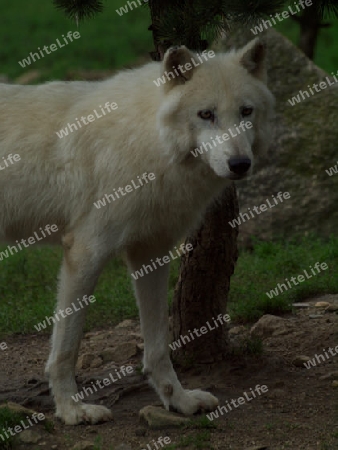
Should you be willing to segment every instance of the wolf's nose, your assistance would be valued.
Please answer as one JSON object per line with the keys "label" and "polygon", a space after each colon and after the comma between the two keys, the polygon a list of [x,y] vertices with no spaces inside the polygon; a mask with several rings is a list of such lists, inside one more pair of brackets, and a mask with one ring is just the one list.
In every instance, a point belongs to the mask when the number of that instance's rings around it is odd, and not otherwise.
{"label": "wolf's nose", "polygon": [[242,175],[246,173],[249,169],[251,166],[251,160],[248,158],[230,158],[228,164],[231,172],[233,172],[238,175]]}

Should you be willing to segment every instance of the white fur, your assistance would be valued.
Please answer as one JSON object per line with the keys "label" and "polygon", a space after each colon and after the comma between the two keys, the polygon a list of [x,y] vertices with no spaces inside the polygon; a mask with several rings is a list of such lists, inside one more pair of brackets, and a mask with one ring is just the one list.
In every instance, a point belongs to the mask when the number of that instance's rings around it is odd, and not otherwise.
{"label": "white fur", "polygon": [[[0,85],[0,157],[18,153],[22,159],[0,172],[0,203],[2,207],[0,222],[0,238],[6,243],[28,237],[47,224],[56,224],[61,232],[51,234],[48,242],[64,244],[64,259],[60,273],[57,309],[66,309],[76,299],[93,293],[98,276],[108,258],[122,251],[126,253],[130,270],[134,271],[154,258],[163,256],[178,240],[199,223],[207,206],[234,177],[228,166],[228,158],[241,155],[251,158],[266,145],[270,133],[269,126],[273,99],[265,84],[264,57],[260,43],[256,39],[241,51],[218,55],[190,71],[188,81],[180,77],[159,88],[153,82],[175,62],[188,59],[192,54],[185,47],[167,52],[163,63],[152,62],[138,69],[122,72],[110,79],[100,82],[54,82],[36,86]],[[178,380],[169,358],[168,345],[167,288],[168,264],[134,282],[145,343],[144,368],[166,408],[171,405],[186,414],[191,414],[200,409],[213,409],[219,401],[210,394],[199,390],[191,391],[184,390]],[[47,366],[58,415],[67,424],[77,424],[84,420],[94,423],[111,417],[110,411],[104,407],[73,402],[71,396],[77,393],[74,370],[78,353],[85,313],[84,309],[57,322],[54,328],[51,351]],[[189,152],[217,135],[221,135],[241,121],[240,107],[248,104],[256,108],[251,118],[253,128],[196,158]],[[59,140],[55,132],[108,102],[117,102],[119,108]],[[115,189],[127,185],[145,172],[155,174],[155,180],[100,209],[92,204]],[[197,114],[202,109],[216,109],[215,123],[200,119]]]}

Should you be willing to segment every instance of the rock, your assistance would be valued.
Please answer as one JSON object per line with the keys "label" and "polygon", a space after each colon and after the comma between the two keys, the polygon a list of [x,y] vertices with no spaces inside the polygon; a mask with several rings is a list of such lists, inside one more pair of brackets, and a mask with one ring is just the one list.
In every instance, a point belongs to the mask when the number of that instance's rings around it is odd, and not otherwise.
{"label": "rock", "polygon": [[91,368],[98,368],[102,366],[103,365],[103,361],[101,357],[95,357],[92,361],[90,365]]}
{"label": "rock", "polygon": [[102,357],[104,363],[113,361],[120,362],[124,362],[128,360],[137,354],[137,347],[136,342],[127,342],[121,344],[116,347],[103,350],[100,356]]}
{"label": "rock", "polygon": [[337,388],[338,386],[338,380],[334,380],[332,383],[332,387]]}
{"label": "rock", "polygon": [[333,312],[338,311],[338,305],[333,304],[331,305],[330,305],[324,310],[328,312]]}
{"label": "rock", "polygon": [[95,359],[95,355],[91,353],[85,353],[87,354],[82,354],[78,359],[77,366],[76,364],[77,369],[86,369],[90,367],[92,362]]}
{"label": "rock", "polygon": [[310,304],[308,303],[296,302],[298,303],[294,303],[293,302],[292,307],[297,308],[309,308],[310,306]]}
{"label": "rock", "polygon": [[118,324],[115,328],[116,329],[126,328],[130,328],[134,327],[135,323],[135,321],[130,319],[126,319]]}
{"label": "rock", "polygon": [[82,442],[78,442],[73,448],[72,446],[72,450],[94,450],[95,448],[95,444],[89,441],[80,441]]}
{"label": "rock", "polygon": [[41,437],[41,435],[37,432],[34,430],[26,429],[28,430],[23,430],[23,431],[17,434],[19,441],[26,444],[36,444],[40,441]]}
{"label": "rock", "polygon": [[310,314],[308,317],[311,319],[318,319],[323,317],[323,314]]}
{"label": "rock", "polygon": [[121,443],[114,447],[115,450],[132,450],[132,448],[129,444]]}
{"label": "rock", "polygon": [[140,420],[145,422],[152,429],[158,429],[172,427],[178,428],[185,424],[189,423],[191,420],[177,413],[174,413],[163,409],[163,408],[150,405],[141,409],[139,413]]}
{"label": "rock", "polygon": [[229,328],[228,334],[234,336],[241,334],[246,332],[248,330],[243,326],[236,326],[230,329]]}
{"label": "rock", "polygon": [[104,364],[109,362],[114,361],[114,354],[115,356],[114,349],[112,348],[107,348],[103,350],[100,355],[102,359]]}
{"label": "rock", "polygon": [[26,408],[19,404],[17,404],[13,402],[9,402],[0,405],[0,408],[7,408],[13,412],[20,413],[31,416],[35,413],[36,413],[36,411]]}
{"label": "rock", "polygon": [[137,349],[139,349],[142,353],[144,350],[144,343],[138,343],[137,345]]}
{"label": "rock", "polygon": [[140,436],[145,436],[147,431],[145,428],[138,428],[138,430],[137,428],[135,432],[136,436],[142,437]]}
{"label": "rock", "polygon": [[319,380],[338,380],[338,371],[334,371],[336,372],[331,372],[320,377],[319,376]]}
{"label": "rock", "polygon": [[328,302],[320,301],[321,302],[317,302],[315,305],[315,307],[320,308],[325,308],[330,306],[330,303]]}
{"label": "rock", "polygon": [[265,394],[267,398],[272,399],[281,399],[286,397],[287,395],[286,391],[282,389],[278,388],[275,388],[270,390]]}
{"label": "rock", "polygon": [[102,333],[98,334],[95,335],[91,336],[90,337],[90,341],[95,342],[105,340],[107,339],[107,337],[106,333]]}
{"label": "rock", "polygon": [[278,329],[279,333],[285,329],[285,322],[282,318],[268,314],[261,317],[256,324],[253,325],[250,331],[252,337],[266,338],[272,336]]}
{"label": "rock", "polygon": [[[323,236],[336,235],[338,227],[338,215],[331,212],[337,211],[338,197],[338,175],[330,176],[325,171],[337,164],[338,120],[338,84],[320,91],[293,106],[287,101],[314,84],[324,80],[328,74],[318,67],[292,42],[271,27],[267,32],[260,33],[260,38],[266,41],[267,51],[268,85],[276,99],[276,115],[271,132],[274,136],[268,152],[255,159],[254,175],[238,183],[239,201],[241,212],[246,212],[254,206],[267,205],[266,198],[271,202],[272,194],[289,192],[291,197],[263,213],[247,220],[239,226],[240,236],[244,233],[267,241],[277,234],[289,237],[310,232]],[[252,32],[244,27],[236,27],[231,34],[227,33],[226,37],[218,44],[217,49],[223,51],[233,48],[239,48],[253,38]]]}
{"label": "rock", "polygon": [[298,356],[297,356],[293,359],[292,364],[297,367],[304,368],[305,368],[304,363],[307,363],[311,358],[305,355],[300,355]]}
{"label": "rock", "polygon": [[32,84],[32,82],[34,82],[40,79],[42,75],[41,71],[37,70],[31,70],[27,72],[16,78],[15,83],[20,84]]}

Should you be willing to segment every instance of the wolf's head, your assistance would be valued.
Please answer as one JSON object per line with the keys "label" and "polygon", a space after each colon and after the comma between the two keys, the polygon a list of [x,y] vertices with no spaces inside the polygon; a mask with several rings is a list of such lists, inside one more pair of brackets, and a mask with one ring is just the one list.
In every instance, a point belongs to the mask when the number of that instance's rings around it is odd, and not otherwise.
{"label": "wolf's head", "polygon": [[184,46],[171,48],[166,52],[162,67],[165,83],[161,86],[163,97],[158,116],[158,125],[161,136],[170,149],[173,161],[183,161],[189,158],[195,159],[195,164],[206,164],[220,177],[234,180],[243,178],[251,172],[253,164],[253,156],[268,146],[272,132],[270,122],[275,100],[266,85],[265,48],[256,38],[239,51],[216,55],[209,51],[199,54],[192,53]]}

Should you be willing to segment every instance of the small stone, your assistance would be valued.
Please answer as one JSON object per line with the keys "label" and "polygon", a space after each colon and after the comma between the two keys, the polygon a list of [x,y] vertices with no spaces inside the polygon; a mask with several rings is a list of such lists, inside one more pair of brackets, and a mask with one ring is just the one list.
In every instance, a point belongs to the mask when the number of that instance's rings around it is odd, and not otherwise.
{"label": "small stone", "polygon": [[311,358],[307,356],[303,355],[302,355],[295,357],[292,362],[293,365],[297,367],[303,368],[305,367],[304,364],[308,362]]}
{"label": "small stone", "polygon": [[36,431],[30,430],[24,430],[18,434],[18,437],[21,442],[27,444],[37,444],[41,438],[41,437]]}
{"label": "small stone", "polygon": [[310,306],[310,304],[308,303],[296,302],[298,303],[294,303],[293,302],[292,307],[297,308],[309,308]]}
{"label": "small stone", "polygon": [[229,328],[228,334],[231,335],[235,335],[233,336],[238,335],[244,333],[245,333],[246,329],[244,326],[236,326],[234,327],[230,329]]}
{"label": "small stone", "polygon": [[310,314],[308,317],[311,319],[318,319],[323,317],[323,315],[321,314]]}
{"label": "small stone", "polygon": [[35,413],[36,413],[36,411],[26,408],[19,404],[13,402],[9,402],[0,405],[0,409],[3,408],[7,408],[13,412],[22,413],[31,416]]}
{"label": "small stone", "polygon": [[138,342],[137,347],[140,351],[144,351],[144,343],[139,343]]}
{"label": "small stone", "polygon": [[83,442],[78,442],[73,448],[72,446],[72,450],[94,450],[95,448],[95,444],[89,441],[81,441]]}
{"label": "small stone", "polygon": [[139,437],[147,435],[146,434],[146,429],[144,428],[137,428],[135,432],[136,436],[140,436]]}
{"label": "small stone", "polygon": [[103,361],[102,358],[98,357],[95,357],[91,363],[90,366],[92,368],[98,368],[102,366],[103,365]]}
{"label": "small stone", "polygon": [[337,388],[338,386],[338,380],[334,380],[332,383],[332,387],[335,388]]}
{"label": "small stone", "polygon": [[16,78],[15,83],[22,84],[30,84],[33,82],[37,81],[42,75],[41,71],[37,70],[31,70],[27,72]]}
{"label": "small stone", "polygon": [[319,376],[319,380],[338,380],[338,371],[334,371],[336,372],[331,372],[320,377]]}
{"label": "small stone", "polygon": [[334,304],[330,304],[325,310],[325,311],[332,312],[338,311],[338,305]]}
{"label": "small stone", "polygon": [[121,443],[114,447],[115,449],[116,450],[132,450],[131,446],[129,444]]}
{"label": "small stone", "polygon": [[104,363],[113,361],[120,362],[124,362],[128,360],[137,354],[137,349],[136,342],[127,342],[123,343],[116,347],[103,350],[100,356],[102,357]]}
{"label": "small stone", "polygon": [[331,305],[330,304],[329,302],[320,301],[322,302],[317,302],[315,305],[315,307],[320,308],[325,308]]}
{"label": "small stone", "polygon": [[98,334],[90,337],[90,341],[95,342],[105,340],[107,338],[106,334],[102,333],[103,334]]}
{"label": "small stone", "polygon": [[126,328],[130,328],[134,326],[135,323],[136,322],[130,319],[126,319],[118,324],[115,328],[116,329]]}
{"label": "small stone", "polygon": [[250,331],[251,336],[262,338],[266,338],[272,336],[277,330],[281,333],[286,329],[285,324],[285,320],[277,316],[267,314],[261,317],[253,326]]}
{"label": "small stone", "polygon": [[172,427],[178,428],[185,424],[189,423],[191,420],[177,413],[171,412],[163,409],[163,408],[150,405],[141,409],[139,413],[140,420],[146,422],[151,429],[158,429]]}
{"label": "small stone", "polygon": [[82,354],[78,359],[77,365],[77,369],[86,369],[90,367],[92,362],[95,358],[95,355],[91,353],[85,353],[87,354]]}

